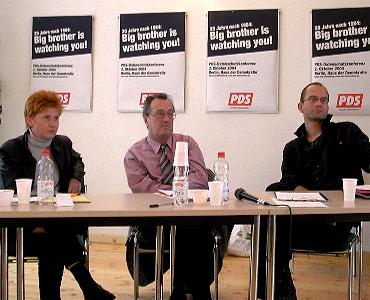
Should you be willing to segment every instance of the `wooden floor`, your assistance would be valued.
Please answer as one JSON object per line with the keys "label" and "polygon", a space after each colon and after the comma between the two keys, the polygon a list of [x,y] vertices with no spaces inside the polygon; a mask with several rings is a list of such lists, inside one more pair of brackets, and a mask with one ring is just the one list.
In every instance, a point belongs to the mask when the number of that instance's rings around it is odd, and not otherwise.
{"label": "wooden floor", "polygon": [[[347,258],[298,255],[295,259],[295,268],[293,276],[299,300],[310,299],[318,300],[323,299],[347,299]],[[125,247],[121,245],[94,243],[90,245],[90,269],[93,276],[102,286],[115,294],[118,299],[133,299],[133,282],[127,270],[124,258]],[[224,266],[220,274],[220,284],[219,299],[230,300],[247,299],[249,274],[249,258],[226,256]],[[39,299],[37,277],[37,263],[25,263],[26,281],[26,300]],[[62,286],[62,300],[77,299],[83,300],[82,293],[69,271],[65,271]],[[364,256],[363,299],[370,299],[370,253]],[[16,299],[15,288],[15,264],[11,263],[9,268],[10,276],[9,299]],[[154,299],[154,283],[140,290],[140,299]],[[168,285],[165,285],[165,299],[169,299]],[[168,274],[165,274],[165,284],[168,284]],[[357,284],[356,286],[356,297],[357,295]]]}

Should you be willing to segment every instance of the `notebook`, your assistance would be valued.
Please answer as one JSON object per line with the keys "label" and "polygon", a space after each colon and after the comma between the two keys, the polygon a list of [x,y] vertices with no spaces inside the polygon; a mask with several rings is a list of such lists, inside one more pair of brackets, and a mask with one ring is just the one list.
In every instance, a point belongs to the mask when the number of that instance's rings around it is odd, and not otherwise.
{"label": "notebook", "polygon": [[356,196],[361,198],[370,199],[370,185],[358,185],[356,188]]}

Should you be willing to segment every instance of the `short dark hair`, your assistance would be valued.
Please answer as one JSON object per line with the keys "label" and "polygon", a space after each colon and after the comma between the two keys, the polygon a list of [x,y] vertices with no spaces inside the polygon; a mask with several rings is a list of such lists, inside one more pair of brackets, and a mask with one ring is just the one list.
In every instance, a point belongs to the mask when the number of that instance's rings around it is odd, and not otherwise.
{"label": "short dark hair", "polygon": [[174,113],[175,111],[175,110],[172,98],[168,94],[164,93],[157,93],[155,94],[149,95],[144,102],[142,115],[145,116],[146,116],[150,115],[151,111],[151,104],[154,99],[168,100],[172,105]]}
{"label": "short dark hair", "polygon": [[329,100],[329,94],[327,89],[322,83],[318,82],[313,82],[311,83],[310,83],[304,87],[301,93],[300,100],[301,103],[305,102],[304,101],[306,91],[310,86],[315,85],[323,87],[326,90],[328,97]]}

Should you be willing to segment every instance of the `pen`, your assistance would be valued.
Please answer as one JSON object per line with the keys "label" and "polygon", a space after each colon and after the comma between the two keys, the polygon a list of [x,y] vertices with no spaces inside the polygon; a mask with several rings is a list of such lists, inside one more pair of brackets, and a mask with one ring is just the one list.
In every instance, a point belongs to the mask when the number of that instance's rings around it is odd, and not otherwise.
{"label": "pen", "polygon": [[150,204],[149,207],[152,208],[156,208],[160,206],[173,205],[172,201],[171,203],[157,204]]}
{"label": "pen", "polygon": [[287,199],[289,200],[283,199],[276,199],[279,201],[284,201],[299,202],[324,202],[320,199]]}
{"label": "pen", "polygon": [[158,190],[154,193],[156,193],[163,196],[172,197],[172,193],[170,194],[168,194],[159,190]]}
{"label": "pen", "polygon": [[326,201],[329,199],[322,193],[320,191],[319,193],[325,200]]}

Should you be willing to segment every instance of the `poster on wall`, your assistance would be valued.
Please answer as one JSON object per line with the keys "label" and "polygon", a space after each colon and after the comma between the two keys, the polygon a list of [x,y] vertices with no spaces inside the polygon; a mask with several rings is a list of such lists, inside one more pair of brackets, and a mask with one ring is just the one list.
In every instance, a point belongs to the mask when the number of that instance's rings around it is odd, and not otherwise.
{"label": "poster on wall", "polygon": [[1,80],[0,82],[0,126],[1,124],[2,110],[2,102],[1,91],[1,86],[2,88],[1,84]]}
{"label": "poster on wall", "polygon": [[55,91],[59,96],[66,111],[80,111],[87,112],[91,111],[92,85],[92,16],[59,16],[55,17],[33,17],[32,40],[31,92],[43,89]]}
{"label": "poster on wall", "polygon": [[176,112],[184,112],[185,59],[185,12],[174,12],[172,13],[158,13],[124,14],[120,14],[119,43],[119,78],[118,111],[123,112],[141,112],[144,101],[148,95],[156,93],[168,93],[173,99]]}
{"label": "poster on wall", "polygon": [[278,31],[279,25],[277,9],[268,9],[266,10],[211,11],[208,12],[208,47],[207,70],[207,111],[218,111],[260,113],[276,113],[278,109],[277,101],[278,89]]}
{"label": "poster on wall", "polygon": [[326,86],[330,95],[329,106],[329,112],[335,115],[370,115],[370,14],[370,8],[343,8],[341,9],[321,9],[312,11],[312,81],[320,82]]}

